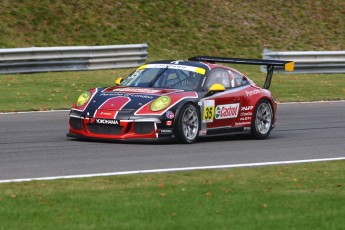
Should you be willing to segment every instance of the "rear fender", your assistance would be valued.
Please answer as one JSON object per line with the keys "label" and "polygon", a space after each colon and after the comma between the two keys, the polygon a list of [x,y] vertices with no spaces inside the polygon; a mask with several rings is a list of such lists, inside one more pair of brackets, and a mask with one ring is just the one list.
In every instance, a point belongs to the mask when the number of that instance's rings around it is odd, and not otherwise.
{"label": "rear fender", "polygon": [[272,110],[273,119],[271,120],[273,120],[272,125],[273,126],[275,125],[276,117],[276,112],[277,106],[276,108],[276,103],[273,103],[272,98],[265,96],[266,97],[259,98],[256,102],[254,107],[253,108],[252,117],[252,121],[254,121],[254,114],[257,107],[260,101],[265,100],[266,100],[270,103]]}

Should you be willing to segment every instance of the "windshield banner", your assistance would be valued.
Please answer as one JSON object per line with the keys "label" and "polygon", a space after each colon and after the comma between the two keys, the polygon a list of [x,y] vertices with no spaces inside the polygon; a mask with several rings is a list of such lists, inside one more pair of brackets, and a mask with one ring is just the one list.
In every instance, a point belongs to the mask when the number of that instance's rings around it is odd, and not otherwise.
{"label": "windshield banner", "polygon": [[198,73],[202,75],[204,75],[206,71],[205,69],[198,67],[182,65],[170,64],[147,64],[139,67],[138,70],[149,68],[160,68],[165,69],[163,68],[175,69],[184,70]]}

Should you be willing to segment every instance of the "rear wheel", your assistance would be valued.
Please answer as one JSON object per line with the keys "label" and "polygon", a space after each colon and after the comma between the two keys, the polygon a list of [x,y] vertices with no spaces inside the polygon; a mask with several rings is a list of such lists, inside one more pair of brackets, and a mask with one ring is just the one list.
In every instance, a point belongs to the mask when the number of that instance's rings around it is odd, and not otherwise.
{"label": "rear wheel", "polygon": [[199,113],[197,109],[194,105],[190,104],[186,104],[181,110],[180,115],[178,119],[178,137],[181,142],[186,143],[191,143],[195,142],[198,137],[200,127],[199,122]]}
{"label": "rear wheel", "polygon": [[273,115],[273,111],[270,103],[266,100],[261,100],[258,104],[255,110],[252,122],[251,133],[253,138],[258,139],[263,139],[267,138],[272,128]]}

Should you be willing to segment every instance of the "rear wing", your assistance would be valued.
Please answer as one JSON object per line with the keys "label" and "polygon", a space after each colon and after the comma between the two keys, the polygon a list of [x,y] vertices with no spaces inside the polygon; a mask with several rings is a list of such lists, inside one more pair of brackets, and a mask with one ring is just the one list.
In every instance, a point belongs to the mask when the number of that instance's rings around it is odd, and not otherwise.
{"label": "rear wing", "polygon": [[195,56],[190,58],[187,60],[194,61],[203,61],[211,63],[231,63],[238,64],[259,65],[266,65],[267,69],[267,73],[265,82],[263,88],[268,89],[270,86],[274,69],[274,66],[284,66],[285,70],[288,71],[293,71],[294,69],[294,62],[290,61],[273,60],[261,59],[253,59],[231,58],[223,57],[203,56]]}

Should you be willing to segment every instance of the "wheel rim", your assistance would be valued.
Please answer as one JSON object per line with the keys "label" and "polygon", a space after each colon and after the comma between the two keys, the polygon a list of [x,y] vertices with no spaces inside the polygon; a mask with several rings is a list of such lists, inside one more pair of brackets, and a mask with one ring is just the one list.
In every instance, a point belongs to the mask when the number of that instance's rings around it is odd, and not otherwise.
{"label": "wheel rim", "polygon": [[265,103],[264,103],[260,105],[259,104],[256,115],[256,127],[257,131],[261,134],[265,134],[268,133],[271,127],[272,119],[272,110],[270,105]]}
{"label": "wheel rim", "polygon": [[196,110],[191,108],[187,108],[184,112],[183,114],[182,121],[182,127],[183,133],[186,139],[189,140],[193,140],[197,135],[199,125],[198,116]]}

